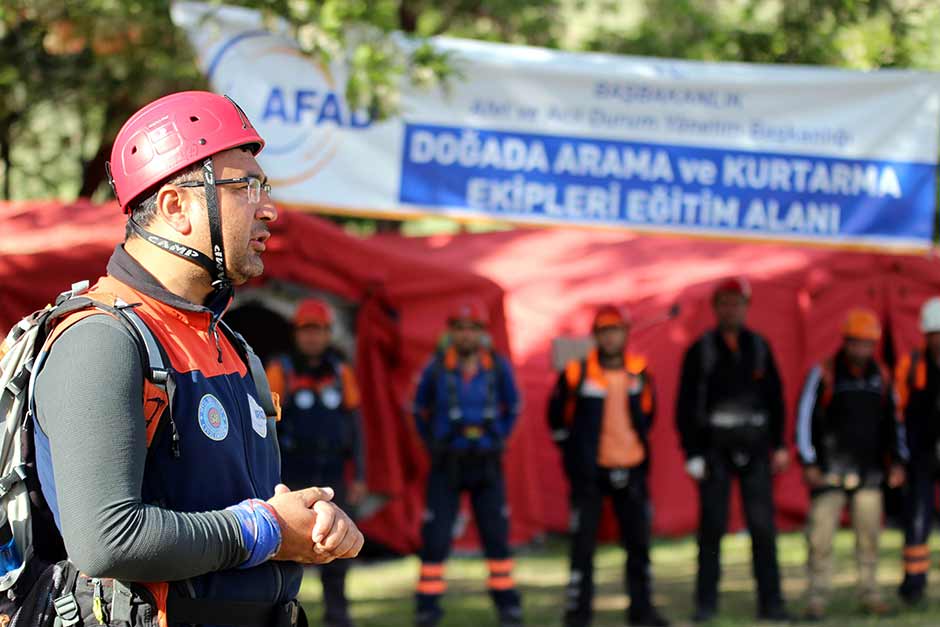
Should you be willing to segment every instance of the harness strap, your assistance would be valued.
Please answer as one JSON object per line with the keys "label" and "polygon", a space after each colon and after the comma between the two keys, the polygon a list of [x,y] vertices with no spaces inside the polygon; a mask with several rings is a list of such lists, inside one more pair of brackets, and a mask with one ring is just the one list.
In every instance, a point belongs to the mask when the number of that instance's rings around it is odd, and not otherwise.
{"label": "harness strap", "polygon": [[81,622],[81,614],[79,605],[73,591],[74,591],[78,575],[78,569],[70,562],[65,562],[64,571],[62,578],[62,587],[59,589],[66,592],[52,601],[56,616],[54,623],[56,627],[73,627]]}
{"label": "harness strap", "polygon": [[223,320],[219,319],[219,327],[231,338],[235,339],[234,345],[239,348],[243,359],[248,367],[259,397],[259,404],[268,418],[276,420],[280,415],[274,402],[263,363],[243,336],[230,327]]}

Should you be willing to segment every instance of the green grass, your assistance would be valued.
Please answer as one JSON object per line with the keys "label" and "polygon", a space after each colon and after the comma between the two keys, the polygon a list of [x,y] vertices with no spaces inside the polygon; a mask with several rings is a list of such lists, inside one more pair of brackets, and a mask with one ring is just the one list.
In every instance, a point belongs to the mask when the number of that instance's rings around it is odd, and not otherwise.
{"label": "green grass", "polygon": [[[357,627],[401,627],[413,625],[413,589],[418,569],[418,559],[411,557],[353,567],[347,585]],[[523,595],[527,626],[558,627],[568,570],[565,543],[552,541],[543,546],[517,553],[516,579]],[[935,586],[928,586],[929,602],[925,608],[913,610],[900,607],[896,616],[879,620],[861,615],[858,609],[855,584],[854,537],[846,530],[837,535],[832,599],[828,621],[814,624],[832,627],[875,625],[940,626],[940,590]],[[697,549],[693,538],[657,541],[653,551],[655,602],[676,626],[690,624]],[[444,603],[446,615],[441,627],[482,627],[495,624],[495,613],[485,592],[486,569],[481,558],[451,558],[446,575],[450,589]],[[710,624],[715,627],[742,627],[755,624],[755,586],[751,574],[749,539],[744,533],[726,537],[723,547],[723,578],[721,584],[721,618]],[[596,557],[595,627],[622,626],[628,600],[622,588],[624,553],[616,546],[601,546]],[[779,545],[784,591],[794,615],[802,611],[805,580],[806,545],[801,533],[781,535]],[[901,533],[889,529],[882,536],[879,577],[886,600],[896,605],[896,589],[901,577]],[[318,575],[310,570],[300,593],[314,624],[320,624],[321,611]],[[933,542],[934,556],[940,549],[940,541]]]}

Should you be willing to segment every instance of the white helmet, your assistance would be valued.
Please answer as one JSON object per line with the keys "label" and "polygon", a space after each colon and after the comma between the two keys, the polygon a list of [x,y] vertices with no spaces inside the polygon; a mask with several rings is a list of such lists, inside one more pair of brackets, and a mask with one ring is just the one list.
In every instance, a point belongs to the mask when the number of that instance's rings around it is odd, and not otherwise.
{"label": "white helmet", "polygon": [[926,333],[940,332],[940,297],[933,297],[925,302],[921,310],[921,332]]}

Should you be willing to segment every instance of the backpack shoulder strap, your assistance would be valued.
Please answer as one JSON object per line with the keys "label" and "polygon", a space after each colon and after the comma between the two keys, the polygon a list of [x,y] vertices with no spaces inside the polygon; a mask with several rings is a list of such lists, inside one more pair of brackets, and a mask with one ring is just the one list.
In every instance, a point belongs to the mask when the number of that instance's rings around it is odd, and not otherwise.
{"label": "backpack shoulder strap", "polygon": [[821,407],[827,407],[831,402],[834,395],[835,377],[835,358],[831,357],[823,361],[820,365],[821,381],[824,386],[823,394],[820,400]]}
{"label": "backpack shoulder strap", "polygon": [[762,374],[766,372],[769,349],[767,342],[760,334],[751,331],[754,353],[754,363],[755,373]]}
{"label": "backpack shoulder strap", "polygon": [[575,415],[577,410],[578,396],[585,379],[586,365],[586,358],[578,360],[572,360],[568,362],[564,370],[565,384],[567,391],[564,404],[562,408],[562,419],[565,425],[569,427],[574,423]]}
{"label": "backpack shoulder strap", "polygon": [[702,337],[700,341],[700,362],[702,381],[707,380],[713,371],[717,363],[717,353],[718,349],[717,344],[717,335],[715,331],[708,331]]}
{"label": "backpack shoulder strap", "polygon": [[242,335],[233,329],[220,318],[218,325],[230,339],[247,366],[256,388],[259,398],[259,404],[269,419],[277,420],[280,414],[273,398],[265,371],[263,363]]}
{"label": "backpack shoulder strap", "polygon": [[569,392],[576,392],[580,390],[585,379],[586,365],[586,361],[583,357],[582,359],[569,361],[565,368],[565,376],[566,382]]}
{"label": "backpack shoulder strap", "polygon": [[[135,305],[129,304],[110,294],[84,294],[86,289],[66,291],[57,298],[55,307],[51,309],[45,321],[47,334],[34,371],[38,372],[54,341],[69,328],[81,320],[94,315],[110,315],[126,328],[137,345],[144,371],[143,404],[147,430],[147,446],[152,443],[165,411],[172,411],[172,402],[175,395],[175,384],[168,359],[159,341],[144,321],[135,311]],[[30,382],[30,408],[34,411],[34,389],[36,376]],[[178,445],[178,436],[171,414],[170,419],[174,434],[174,452]]]}
{"label": "backpack shoulder strap", "polygon": [[910,389],[921,391],[927,388],[927,362],[922,351],[916,348],[911,354],[911,364],[909,373],[908,373]]}

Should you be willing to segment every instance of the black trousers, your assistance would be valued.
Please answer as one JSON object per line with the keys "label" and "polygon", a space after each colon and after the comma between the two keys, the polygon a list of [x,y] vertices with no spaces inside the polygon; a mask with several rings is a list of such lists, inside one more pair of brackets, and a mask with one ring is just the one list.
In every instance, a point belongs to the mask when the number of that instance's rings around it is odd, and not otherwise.
{"label": "black trousers", "polygon": [[904,560],[905,575],[899,591],[903,597],[914,598],[921,596],[925,591],[930,563],[930,554],[928,544],[929,535],[936,510],[936,498],[938,478],[934,464],[928,461],[916,461],[908,465],[908,479],[904,489],[905,505],[905,537]]}
{"label": "black trousers", "polygon": [[700,523],[698,535],[699,555],[696,588],[696,603],[699,608],[715,610],[718,606],[718,590],[721,572],[720,563],[720,541],[727,530],[727,525],[731,479],[736,476],[739,481],[746,522],[752,541],[752,570],[757,581],[759,612],[769,611],[783,605],[777,556],[771,471],[768,456],[763,454],[738,457],[719,451],[713,451],[707,457],[706,478],[699,483],[700,501]]}
{"label": "black trousers", "polygon": [[[502,616],[512,616],[521,613],[521,601],[511,577],[511,553],[509,543],[509,521],[503,476],[498,452],[491,455],[473,455],[445,458],[435,461],[428,477],[425,520],[422,526],[422,547],[420,553],[423,570],[442,568],[449,555],[462,491],[469,492],[474,516],[490,571],[488,587],[493,601]],[[440,600],[443,594],[443,584],[437,589],[423,587],[427,582],[421,581],[416,596],[418,616],[433,620],[441,616]],[[443,581],[443,573],[435,576]]]}
{"label": "black trousers", "polygon": [[625,586],[630,599],[629,618],[640,618],[652,611],[650,562],[651,508],[648,495],[646,470],[641,468],[612,470],[598,467],[593,481],[571,481],[571,506],[572,522],[570,556],[570,573],[565,610],[565,627],[582,627],[591,624],[592,615],[594,558],[597,541],[597,533],[605,498],[610,498],[618,524],[621,543],[627,554],[625,569]]}

